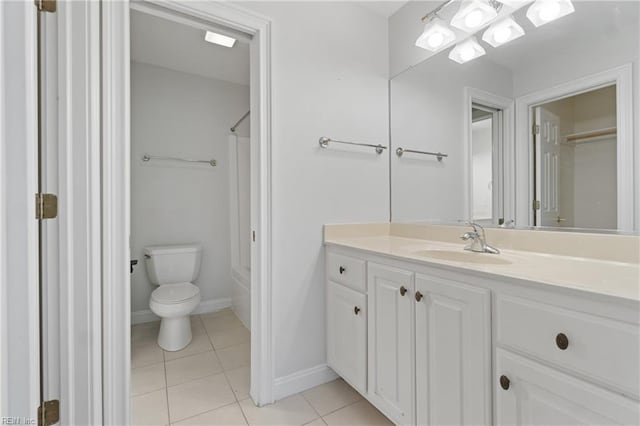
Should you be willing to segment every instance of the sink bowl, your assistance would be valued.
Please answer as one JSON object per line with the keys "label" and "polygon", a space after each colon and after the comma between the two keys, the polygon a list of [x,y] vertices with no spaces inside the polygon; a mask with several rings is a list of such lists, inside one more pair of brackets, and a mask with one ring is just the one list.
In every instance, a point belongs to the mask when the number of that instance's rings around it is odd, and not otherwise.
{"label": "sink bowl", "polygon": [[479,264],[496,265],[502,265],[511,264],[511,262],[503,258],[499,255],[466,251],[436,250],[423,250],[412,253],[415,255],[428,258],[450,261]]}

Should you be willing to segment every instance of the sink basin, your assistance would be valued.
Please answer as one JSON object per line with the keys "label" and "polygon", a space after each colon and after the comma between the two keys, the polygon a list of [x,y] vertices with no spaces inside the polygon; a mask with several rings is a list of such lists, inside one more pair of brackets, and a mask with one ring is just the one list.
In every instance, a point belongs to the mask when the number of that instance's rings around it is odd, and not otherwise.
{"label": "sink basin", "polygon": [[499,255],[466,251],[436,250],[423,250],[412,253],[415,255],[435,259],[458,262],[479,264],[496,265],[502,265],[511,264],[511,262],[503,258]]}

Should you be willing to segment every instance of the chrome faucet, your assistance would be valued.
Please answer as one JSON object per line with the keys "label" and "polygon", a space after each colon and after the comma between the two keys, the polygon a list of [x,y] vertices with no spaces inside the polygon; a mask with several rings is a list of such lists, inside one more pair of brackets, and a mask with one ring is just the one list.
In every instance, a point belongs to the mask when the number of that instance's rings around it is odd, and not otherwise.
{"label": "chrome faucet", "polygon": [[466,232],[459,238],[465,241],[472,240],[464,249],[469,251],[481,253],[498,254],[501,252],[498,249],[491,246],[486,243],[486,239],[485,232],[484,228],[480,225],[476,223],[472,222],[467,222],[466,224],[472,227],[474,231]]}

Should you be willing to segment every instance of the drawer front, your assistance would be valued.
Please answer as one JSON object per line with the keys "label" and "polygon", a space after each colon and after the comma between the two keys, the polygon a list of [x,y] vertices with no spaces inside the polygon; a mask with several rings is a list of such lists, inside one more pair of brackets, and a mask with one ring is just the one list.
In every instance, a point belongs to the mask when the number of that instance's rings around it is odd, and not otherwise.
{"label": "drawer front", "polygon": [[366,262],[363,260],[331,252],[328,252],[326,264],[327,270],[327,278],[335,282],[346,285],[363,292],[366,292]]}
{"label": "drawer front", "polygon": [[497,295],[496,312],[496,331],[498,344],[516,349],[569,370],[593,379],[614,389],[636,398],[640,395],[639,383],[640,373],[640,335],[638,325],[630,324],[538,303],[529,300]]}

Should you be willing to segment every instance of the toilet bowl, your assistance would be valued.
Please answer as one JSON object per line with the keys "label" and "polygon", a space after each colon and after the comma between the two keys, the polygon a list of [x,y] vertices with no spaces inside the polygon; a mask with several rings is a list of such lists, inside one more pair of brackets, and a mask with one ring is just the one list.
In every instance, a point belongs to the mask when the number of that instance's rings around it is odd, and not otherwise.
{"label": "toilet bowl", "polygon": [[174,351],[181,350],[189,344],[192,338],[190,318],[190,314],[197,308],[201,300],[199,288],[191,282],[197,278],[200,267],[202,248],[197,244],[150,246],[144,248],[145,264],[150,281],[159,286],[151,294],[149,305],[152,312],[162,319],[158,339],[158,345],[168,351]]}

